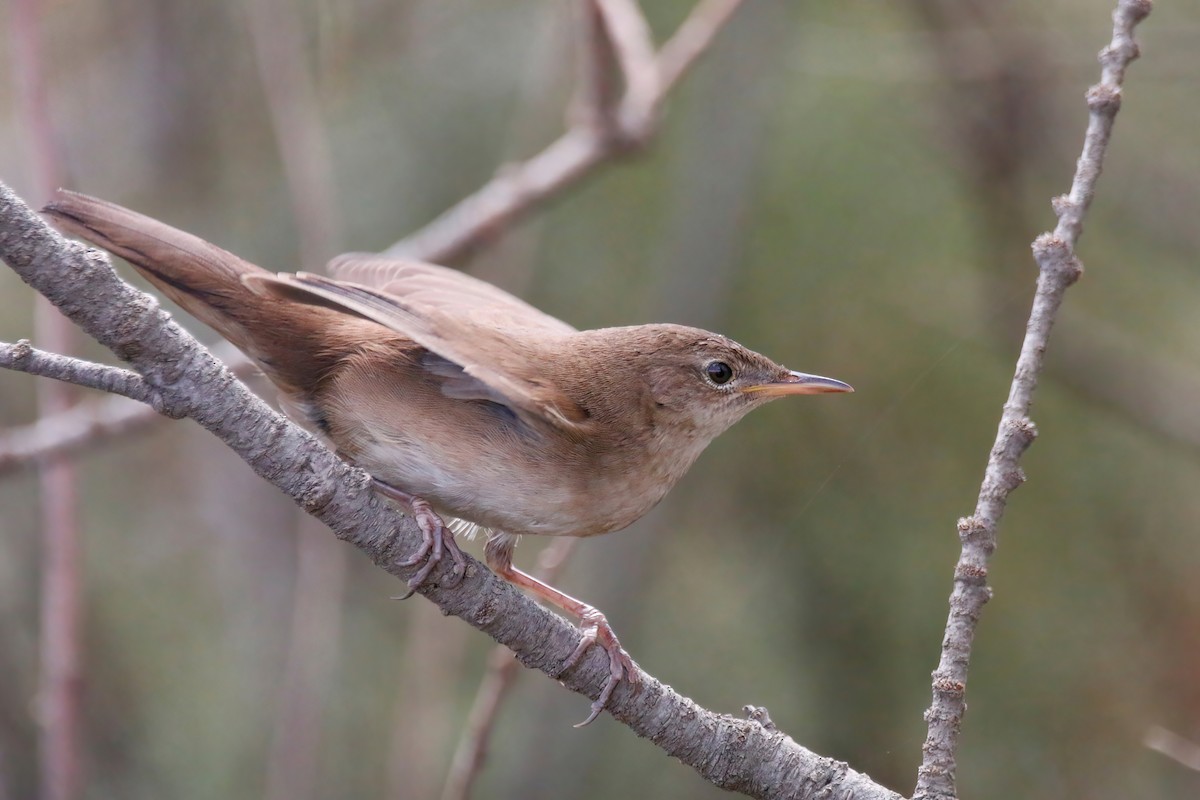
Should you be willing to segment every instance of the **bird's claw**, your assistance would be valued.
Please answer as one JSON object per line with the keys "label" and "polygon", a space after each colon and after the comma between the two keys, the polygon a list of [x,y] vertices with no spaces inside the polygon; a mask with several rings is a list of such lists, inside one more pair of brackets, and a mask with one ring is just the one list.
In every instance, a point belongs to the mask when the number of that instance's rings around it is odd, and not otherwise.
{"label": "bird's claw", "polygon": [[590,714],[585,720],[575,725],[576,728],[584,727],[594,721],[605,707],[617,685],[623,680],[633,684],[640,683],[640,675],[632,659],[622,647],[603,613],[591,607],[581,617],[582,637],[575,650],[563,663],[560,674],[577,665],[588,650],[594,645],[602,647],[609,655],[610,674],[599,696],[591,706]]}
{"label": "bird's claw", "polygon": [[463,580],[466,568],[466,562],[454,538],[453,533],[444,524],[440,517],[424,499],[413,497],[409,501],[413,516],[422,533],[422,545],[417,551],[407,558],[397,562],[399,566],[410,567],[424,562],[422,567],[407,583],[410,592],[397,599],[407,599],[423,584],[442,559],[444,553],[449,553],[455,564],[448,580],[444,585],[447,589],[456,586]]}

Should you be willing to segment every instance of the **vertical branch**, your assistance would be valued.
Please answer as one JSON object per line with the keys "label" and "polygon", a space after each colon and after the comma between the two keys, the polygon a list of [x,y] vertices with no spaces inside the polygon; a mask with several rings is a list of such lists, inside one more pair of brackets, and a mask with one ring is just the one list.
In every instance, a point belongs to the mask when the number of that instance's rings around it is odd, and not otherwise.
{"label": "vertical branch", "polygon": [[624,94],[617,109],[618,117],[609,131],[619,134],[626,131],[639,133],[635,140],[644,139],[652,128],[660,95],[659,86],[660,82],[655,47],[649,26],[635,0],[591,0],[599,15],[607,39],[624,83]]}
{"label": "vertical branch", "polygon": [[[468,800],[485,761],[491,733],[500,709],[515,681],[519,663],[509,649],[501,645],[493,648],[489,656],[487,670],[477,690],[464,730],[454,753],[440,800]],[[561,537],[555,539],[543,549],[539,557],[537,577],[552,585],[579,541],[575,538]]]}
{"label": "vertical branch", "polygon": [[[265,796],[270,800],[311,797],[316,792],[324,707],[338,660],[347,554],[311,517],[298,512],[294,534],[297,557],[288,648],[283,669],[268,761]],[[287,184],[304,268],[315,272],[336,251],[341,225],[335,199],[332,158],[317,94],[306,59],[304,33],[293,0],[255,0],[245,7],[259,74]]]}
{"label": "vertical branch", "polygon": [[306,269],[317,269],[336,252],[341,224],[336,203],[330,149],[310,68],[306,62],[303,30],[293,0],[254,0],[245,7],[258,70],[287,184],[294,217],[300,238],[300,255]]}
{"label": "vertical branch", "polygon": [[[81,788],[81,704],[82,700],[81,595],[82,568],[77,511],[77,473],[70,457],[54,454],[39,461],[39,496],[42,539],[40,627],[41,647],[37,718],[40,724],[39,769],[42,796],[48,800],[68,800],[78,796]],[[20,115],[24,119],[36,193],[48,198],[61,181],[60,158],[49,113],[44,78],[38,0],[15,0],[12,6],[12,45]],[[69,353],[73,345],[73,326],[46,300],[40,296],[35,299],[35,337],[39,345],[61,355]],[[56,381],[39,381],[36,386],[38,419],[54,418],[69,411],[73,400],[72,386]]]}
{"label": "vertical branch", "polygon": [[1092,200],[1121,96],[1121,85],[1128,64],[1139,55],[1133,36],[1134,27],[1151,12],[1150,0],[1120,0],[1113,14],[1113,40],[1099,55],[1103,68],[1100,82],[1088,91],[1089,123],[1070,192],[1052,202],[1059,221],[1054,231],[1039,236],[1032,245],[1039,272],[1037,287],[1015,373],[983,479],[974,515],[958,522],[962,551],[954,573],[954,584],[940,661],[933,675],[932,703],[925,716],[928,730],[914,798],[951,798],[956,796],[956,755],[965,703],[967,672],[978,618],[992,591],[987,583],[988,563],[996,545],[997,530],[1012,491],[1025,480],[1018,460],[1036,436],[1036,428],[1028,416],[1050,333],[1065,292],[1083,272],[1074,249],[1082,229],[1082,220]]}
{"label": "vertical branch", "polygon": [[316,796],[325,704],[339,663],[341,650],[339,642],[342,625],[342,602],[347,566],[343,550],[318,521],[306,515],[296,518],[295,531],[297,560],[292,599],[292,615],[283,672],[280,677],[275,715],[266,767],[267,775],[264,796],[268,800],[295,800]]}
{"label": "vertical branch", "polygon": [[601,129],[610,123],[616,105],[620,98],[616,79],[617,70],[612,43],[607,33],[599,4],[593,0],[576,3],[577,27],[575,42],[577,85],[568,117],[571,127]]}

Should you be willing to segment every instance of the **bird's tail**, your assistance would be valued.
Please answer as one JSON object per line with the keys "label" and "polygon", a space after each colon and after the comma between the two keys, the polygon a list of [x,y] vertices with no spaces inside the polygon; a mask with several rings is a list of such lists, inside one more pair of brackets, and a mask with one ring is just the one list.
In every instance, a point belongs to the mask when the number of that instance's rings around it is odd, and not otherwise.
{"label": "bird's tail", "polygon": [[242,350],[252,346],[252,338],[247,330],[247,315],[254,314],[267,299],[251,291],[241,280],[243,275],[265,271],[229,252],[190,234],[116,204],[78,193],[62,190],[42,211],[61,231],[83,239],[128,261],[165,295],[195,317],[213,328]]}
{"label": "bird's tail", "polygon": [[[349,316],[255,291],[242,280],[246,275],[269,274],[265,270],[195,236],[119,205],[85,195],[61,190],[43,212],[60,230],[85,240],[125,259],[170,299],[250,356],[287,395],[302,399],[352,343],[355,331],[347,329]],[[352,324],[371,324],[355,319]]]}

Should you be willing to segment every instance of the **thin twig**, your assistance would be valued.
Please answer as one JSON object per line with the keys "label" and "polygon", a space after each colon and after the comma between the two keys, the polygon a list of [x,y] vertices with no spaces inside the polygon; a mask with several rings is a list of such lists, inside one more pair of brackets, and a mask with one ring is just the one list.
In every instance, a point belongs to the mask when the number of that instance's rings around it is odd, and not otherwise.
{"label": "thin twig", "polygon": [[335,254],[341,228],[340,216],[336,203],[331,152],[318,98],[305,57],[303,29],[293,0],[255,0],[245,6],[259,77],[267,103],[275,141],[281,160],[300,243],[301,259],[306,270],[314,271]]}
{"label": "thin twig", "polygon": [[660,98],[665,97],[686,74],[709,47],[717,34],[730,20],[745,0],[701,0],[672,36],[660,49],[658,55],[659,90]]}
{"label": "thin twig", "polygon": [[147,403],[154,404],[159,394],[138,374],[130,370],[90,362],[41,350],[33,347],[28,340],[21,340],[15,343],[0,342],[0,367],[52,379],[74,385],[91,388]]}
{"label": "thin twig", "polygon": [[[73,453],[102,442],[144,429],[164,418],[149,401],[131,402],[129,397],[118,394],[81,400],[65,412],[41,418],[27,425],[14,427],[0,433],[0,475],[36,463],[41,459],[69,452]],[[246,357],[226,342],[219,342],[211,350],[235,374],[243,378],[258,369]]]}
{"label": "thin twig", "polygon": [[584,0],[577,3],[576,68],[576,88],[568,113],[569,126],[598,129],[610,125],[615,118],[615,109],[620,99],[616,59],[612,41],[606,28],[600,5],[594,0]]}
{"label": "thin twig", "polygon": [[1191,770],[1200,772],[1200,745],[1173,732],[1161,726],[1156,725],[1150,727],[1146,732],[1143,738],[1144,746],[1161,754],[1173,760],[1177,763]]}
{"label": "thin twig", "polygon": [[1066,290],[1083,272],[1074,248],[1082,229],[1082,219],[1092,199],[1121,95],[1120,87],[1128,64],[1139,55],[1132,29],[1151,12],[1149,0],[1120,0],[1114,14],[1113,41],[1101,52],[1102,80],[1087,93],[1090,116],[1083,149],[1069,194],[1053,201],[1058,223],[1053,233],[1042,234],[1032,246],[1040,270],[1026,334],[996,438],[990,454],[974,515],[959,521],[958,528],[963,547],[954,575],[954,586],[939,665],[933,673],[932,703],[925,716],[929,727],[914,798],[952,798],[956,796],[956,755],[965,703],[966,680],[974,634],[982,607],[992,596],[987,581],[988,562],[996,546],[997,530],[1011,492],[1025,480],[1018,460],[1036,436],[1036,428],[1028,416],[1034,391],[1043,366],[1048,338]]}
{"label": "thin twig", "polygon": [[[463,731],[453,756],[440,800],[467,800],[470,796],[476,779],[485,761],[489,741],[498,712],[515,681],[519,664],[509,649],[503,646],[496,646],[489,655],[487,670],[478,688]],[[542,550],[538,562],[538,578],[552,585],[579,541],[574,538],[559,537]]]}

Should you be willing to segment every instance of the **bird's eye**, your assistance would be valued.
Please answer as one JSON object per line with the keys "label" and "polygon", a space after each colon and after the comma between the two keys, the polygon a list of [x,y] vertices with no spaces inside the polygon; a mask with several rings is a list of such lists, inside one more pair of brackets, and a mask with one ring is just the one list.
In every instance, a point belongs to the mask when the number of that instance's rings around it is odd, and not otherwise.
{"label": "bird's eye", "polygon": [[727,363],[720,361],[713,361],[706,365],[705,372],[708,378],[714,383],[718,385],[722,385],[727,383],[733,378],[734,374],[733,370]]}

